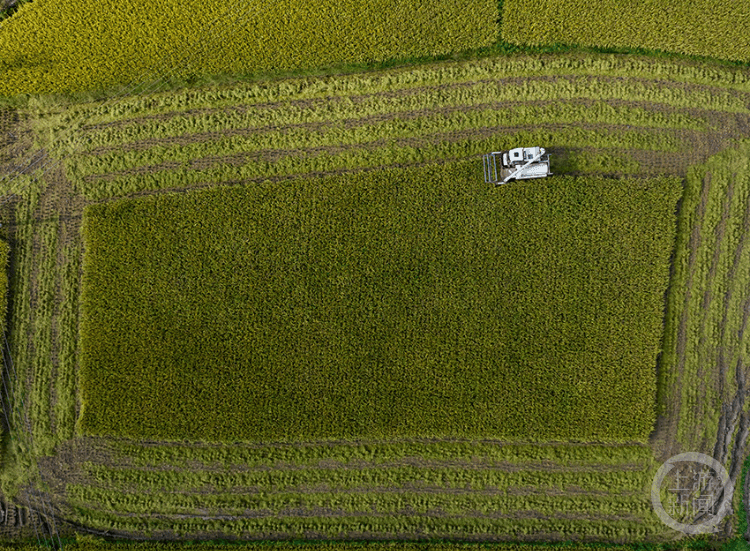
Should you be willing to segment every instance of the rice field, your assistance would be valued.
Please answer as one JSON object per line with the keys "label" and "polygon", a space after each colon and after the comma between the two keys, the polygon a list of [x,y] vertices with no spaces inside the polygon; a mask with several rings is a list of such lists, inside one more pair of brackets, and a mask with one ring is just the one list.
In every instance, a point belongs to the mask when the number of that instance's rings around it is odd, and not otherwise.
{"label": "rice field", "polygon": [[633,3],[627,0],[607,0],[594,3],[577,0],[546,0],[538,3],[525,0],[504,0],[502,8],[502,39],[515,44],[534,45],[565,44],[606,48],[626,48],[678,53],[686,55],[746,62],[750,61],[750,48],[744,31],[750,24],[750,11],[742,3],[728,4],[714,0],[668,3],[658,0],[647,0]]}
{"label": "rice field", "polygon": [[675,226],[674,211],[682,186],[676,178],[613,182],[602,178],[567,178],[519,184],[499,191],[485,184],[475,161],[406,170],[398,169],[161,196],[94,205],[85,212],[81,345],[81,428],[88,434],[209,441],[438,437],[490,437],[495,439],[646,441],[654,422],[655,378],[653,369],[661,333],[660,297],[665,293]]}
{"label": "rice field", "polygon": [[364,64],[395,59],[443,55],[490,45],[498,39],[498,6],[495,0],[410,0],[395,2],[388,0],[251,0],[240,5],[221,2],[173,1],[155,3],[114,0],[87,0],[72,11],[67,3],[56,0],[37,0],[26,4],[0,26],[0,96],[96,90],[121,85],[120,93],[130,95],[140,82],[149,83],[155,79],[176,80],[226,73],[237,75],[260,72],[302,70],[341,64]]}
{"label": "rice field", "polygon": [[[136,205],[164,205],[187,198],[304,189],[299,183],[348,186],[349,193],[382,174],[443,174],[465,165],[466,171],[452,180],[474,190],[482,188],[480,154],[533,141],[552,152],[552,179],[484,190],[487,202],[517,192],[541,209],[575,182],[609,182],[612,189],[636,193],[638,182],[684,181],[686,195],[678,205],[676,258],[699,258],[709,274],[712,260],[703,253],[683,252],[704,194],[698,165],[749,136],[750,79],[746,70],[633,57],[569,55],[491,58],[353,75],[276,79],[263,84],[241,83],[129,98],[117,105],[31,98],[20,108],[29,121],[38,154],[63,163],[37,183],[30,178],[0,184],[22,196],[11,226],[14,261],[11,265],[10,344],[19,374],[16,419],[29,418],[34,440],[9,446],[0,482],[6,495],[31,496],[31,469],[37,468],[44,481],[32,482],[50,498],[61,520],[119,537],[399,539],[447,538],[477,541],[581,539],[623,543],[672,541],[675,535],[650,512],[648,487],[665,453],[684,451],[699,441],[678,426],[703,417],[734,389],[728,382],[707,401],[693,390],[713,369],[669,360],[676,341],[663,341],[658,403],[684,403],[679,411],[660,408],[656,434],[641,442],[508,442],[495,437],[437,438],[376,435],[356,440],[329,434],[327,439],[261,442],[195,442],[86,435],[86,407],[77,377],[85,357],[76,336],[86,324],[81,307],[84,264],[91,258],[81,230],[84,213],[125,212]],[[742,185],[737,178],[731,201],[714,186],[710,218],[727,211],[726,246],[709,281],[727,281],[711,291],[704,319],[720,331],[711,302],[732,287],[726,339],[736,328],[742,255],[732,278],[725,269],[734,245]],[[723,427],[740,426],[731,406],[724,418],[700,433],[703,450],[725,441]],[[679,320],[680,295],[681,284],[667,293],[668,319]],[[743,452],[740,438],[730,438],[724,462],[732,467]],[[744,169],[723,161],[728,169],[711,181],[729,182]],[[436,175],[421,187],[455,190]],[[713,222],[707,222],[703,243],[717,235]],[[486,229],[510,213],[492,211]],[[700,359],[714,354],[704,340]]]}

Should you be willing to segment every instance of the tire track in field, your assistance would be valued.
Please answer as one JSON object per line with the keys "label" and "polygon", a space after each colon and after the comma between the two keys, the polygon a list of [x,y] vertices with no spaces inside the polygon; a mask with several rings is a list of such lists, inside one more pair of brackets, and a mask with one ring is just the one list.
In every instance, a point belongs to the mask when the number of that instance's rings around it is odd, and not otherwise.
{"label": "tire track in field", "polygon": [[[711,187],[711,173],[707,172],[703,179],[701,195],[694,212],[694,222],[692,226],[688,244],[688,264],[684,298],[681,307],[681,314],[677,330],[677,341],[676,345],[677,363],[674,385],[668,392],[668,410],[665,415],[658,415],[656,426],[650,441],[661,461],[665,461],[670,457],[680,452],[680,445],[677,441],[678,426],[680,421],[683,378],[687,343],[687,327],[689,312],[688,306],[690,302],[696,266],[696,257],[702,241],[701,224],[705,213]],[[670,281],[673,276],[673,268],[670,275]]]}

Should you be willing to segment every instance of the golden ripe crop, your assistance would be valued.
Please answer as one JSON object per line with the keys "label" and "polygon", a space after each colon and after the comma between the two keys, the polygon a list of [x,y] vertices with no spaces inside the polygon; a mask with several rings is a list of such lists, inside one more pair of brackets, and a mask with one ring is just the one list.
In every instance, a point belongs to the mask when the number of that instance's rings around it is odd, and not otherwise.
{"label": "golden ripe crop", "polygon": [[91,89],[132,81],[224,73],[239,74],[376,62],[396,58],[420,57],[453,52],[489,45],[497,39],[497,3],[493,0],[280,0],[249,0],[240,4],[213,1],[206,2],[169,0],[157,3],[140,0],[84,0],[74,9],[61,0],[40,0],[24,6],[0,27],[0,95]]}
{"label": "golden ripe crop", "polygon": [[665,2],[661,0],[644,0],[637,2],[626,0],[604,0],[593,2],[578,0],[547,0],[531,2],[527,0],[506,0],[503,5],[502,38],[510,42],[524,45],[569,44],[603,47],[638,48],[741,61],[750,61],[750,43],[747,39],[747,30],[750,25],[750,11],[745,3],[727,3],[716,0],[697,0],[689,2]]}

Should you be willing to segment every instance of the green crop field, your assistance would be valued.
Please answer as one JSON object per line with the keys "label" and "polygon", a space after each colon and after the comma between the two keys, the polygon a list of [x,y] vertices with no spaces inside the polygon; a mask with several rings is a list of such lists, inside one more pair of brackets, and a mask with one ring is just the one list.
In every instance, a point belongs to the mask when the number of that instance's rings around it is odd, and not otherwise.
{"label": "green crop field", "polygon": [[[1,214],[10,252],[9,342],[16,372],[11,429],[6,435],[0,477],[3,494],[40,511],[39,495],[47,497],[61,529],[86,530],[116,538],[215,539],[450,539],[469,541],[531,540],[665,543],[679,539],[653,512],[649,486],[661,462],[682,450],[715,454],[736,482],[745,447],[744,328],[748,301],[742,206],[747,203],[742,141],[750,136],[750,74],[747,69],[658,58],[574,53],[567,55],[501,56],[346,74],[231,81],[108,101],[36,96],[16,99],[15,118],[0,118],[0,136],[18,135],[16,146],[51,169],[0,181],[0,189],[14,200]],[[534,143],[550,150],[554,177],[494,187],[482,182],[481,153]],[[712,348],[717,333],[726,344],[721,352]],[[725,530],[741,529],[734,514]],[[6,151],[0,139],[0,173]]]}
{"label": "green crop field", "polygon": [[688,55],[748,62],[750,58],[750,44],[747,39],[746,29],[750,26],[750,11],[744,3],[727,4],[716,0],[700,0],[688,2],[665,2],[661,0],[609,0],[590,2],[583,0],[504,0],[502,14],[502,38],[512,43],[527,45],[570,44],[611,48],[635,48],[679,53]]}
{"label": "green crop field", "polygon": [[498,9],[496,0],[413,0],[398,2],[387,0],[289,0],[278,1],[252,0],[239,5],[218,2],[176,1],[139,3],[137,8],[121,0],[87,0],[72,11],[67,3],[56,0],[37,0],[24,6],[0,27],[0,95],[86,90],[128,83],[122,90],[132,91],[131,84],[161,76],[171,79],[223,73],[236,74],[310,68],[345,63],[367,63],[395,58],[435,56],[494,44],[498,34]]}
{"label": "green crop field", "polygon": [[82,428],[88,433],[148,438],[205,440],[432,437],[492,437],[505,439],[645,441],[654,422],[655,379],[652,367],[659,347],[661,308],[675,226],[674,209],[682,187],[677,179],[611,181],[600,178],[560,178],[496,190],[485,184],[476,161],[407,170],[387,170],[315,180],[292,181],[108,203],[89,207],[83,225],[85,250],[82,325]]}

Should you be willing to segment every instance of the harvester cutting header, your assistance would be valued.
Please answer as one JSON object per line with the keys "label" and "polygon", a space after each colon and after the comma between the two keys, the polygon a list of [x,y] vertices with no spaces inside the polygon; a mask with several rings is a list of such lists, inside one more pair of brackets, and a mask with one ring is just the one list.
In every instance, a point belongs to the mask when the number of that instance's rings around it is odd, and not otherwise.
{"label": "harvester cutting header", "polygon": [[525,179],[545,177],[551,175],[549,157],[544,148],[538,147],[531,147],[527,148],[516,148],[505,151],[492,152],[483,156],[485,182],[498,185],[506,183],[512,179]]}

